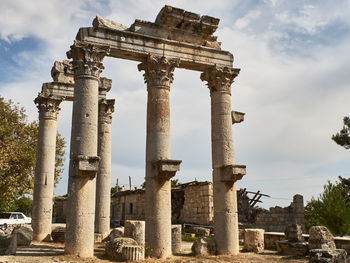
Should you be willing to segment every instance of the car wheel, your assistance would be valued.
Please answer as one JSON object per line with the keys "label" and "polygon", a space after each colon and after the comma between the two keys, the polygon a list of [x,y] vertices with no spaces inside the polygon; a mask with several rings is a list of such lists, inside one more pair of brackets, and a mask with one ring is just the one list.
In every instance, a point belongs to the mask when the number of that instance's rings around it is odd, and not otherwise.
{"label": "car wheel", "polygon": [[2,225],[1,228],[1,229],[5,231],[7,228],[7,223],[6,223]]}

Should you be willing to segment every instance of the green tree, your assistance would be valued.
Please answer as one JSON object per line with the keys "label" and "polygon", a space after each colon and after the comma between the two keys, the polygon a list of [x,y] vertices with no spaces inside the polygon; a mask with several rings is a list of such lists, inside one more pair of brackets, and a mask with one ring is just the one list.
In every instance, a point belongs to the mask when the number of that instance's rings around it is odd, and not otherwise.
{"label": "green tree", "polygon": [[339,145],[345,148],[345,149],[349,149],[350,147],[350,118],[346,116],[346,117],[343,118],[343,128],[336,134],[332,136],[332,140],[336,142]]}
{"label": "green tree", "polygon": [[321,225],[325,226],[335,235],[341,235],[341,236],[350,234],[350,188],[348,184],[347,184],[350,180],[339,177],[339,182],[337,181],[334,183],[329,182],[323,187],[323,191],[317,199],[313,198],[309,201],[305,207],[305,224],[307,229],[315,225]]}
{"label": "green tree", "polygon": [[[28,122],[24,108],[20,108],[18,104],[14,104],[11,100],[7,101],[0,96],[0,209],[6,211],[14,209],[14,203],[22,197],[28,195],[32,194],[34,183],[33,179],[35,170],[36,154],[38,131],[38,121]],[[57,145],[56,152],[55,184],[59,180],[63,169],[65,141],[63,137],[58,134],[56,141]]]}

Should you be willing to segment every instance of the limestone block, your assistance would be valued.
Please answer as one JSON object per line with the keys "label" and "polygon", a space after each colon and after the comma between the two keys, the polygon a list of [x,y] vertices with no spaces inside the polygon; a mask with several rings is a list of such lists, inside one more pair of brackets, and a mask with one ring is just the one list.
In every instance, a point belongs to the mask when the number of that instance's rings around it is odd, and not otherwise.
{"label": "limestone block", "polygon": [[9,234],[1,236],[0,237],[0,255],[14,255],[16,254],[17,246],[17,234],[14,230],[12,233],[13,234]]}
{"label": "limestone block", "polygon": [[14,229],[13,232],[16,231],[17,235],[17,245],[20,246],[30,246],[31,242],[33,239],[33,229],[29,226],[19,226]]}
{"label": "limestone block", "polygon": [[199,237],[203,237],[210,236],[210,229],[209,229],[202,227],[192,227],[190,228],[189,228],[188,232],[193,233],[197,236]]}
{"label": "limestone block", "polygon": [[244,117],[245,113],[235,111],[231,111],[232,123],[232,124],[239,123],[244,121]]}
{"label": "limestone block", "polygon": [[124,236],[127,237],[132,238],[136,241],[138,245],[140,245],[144,247],[145,243],[145,221],[127,220],[125,221],[124,230]]}
{"label": "limestone block", "polygon": [[116,238],[112,240],[107,242],[105,249],[105,253],[108,258],[111,259],[118,261],[122,261],[123,259],[122,251],[124,246],[132,245],[136,246],[138,245],[136,241],[135,240],[131,238],[127,238],[123,237],[124,238]]}
{"label": "limestone block", "polygon": [[244,165],[226,165],[221,168],[222,170],[222,174],[221,181],[224,182],[234,182],[241,179],[246,173],[246,166]]}
{"label": "limestone block", "polygon": [[103,234],[98,233],[94,233],[94,243],[101,243],[103,240]]}
{"label": "limestone block", "polygon": [[61,243],[65,243],[65,239],[66,229],[65,227],[57,227],[51,232],[51,236],[54,242]]}
{"label": "limestone block", "polygon": [[245,229],[244,240],[244,250],[247,251],[252,251],[258,253],[263,251],[264,249],[264,230],[262,229]]}
{"label": "limestone block", "polygon": [[302,235],[302,230],[301,225],[297,224],[289,224],[291,225],[287,225],[285,229],[285,236],[288,241],[293,242],[300,242],[304,241],[304,239]]}
{"label": "limestone block", "polygon": [[121,227],[114,228],[110,233],[108,237],[104,240],[109,241],[115,239],[113,238],[123,237],[124,235],[124,227],[121,226]]}
{"label": "limestone block", "polygon": [[332,250],[336,249],[333,236],[327,228],[323,226],[314,226],[310,228],[309,233],[309,249],[315,249]]}
{"label": "limestone block", "polygon": [[346,263],[347,261],[346,256],[347,258],[347,252],[343,249],[337,249],[333,250],[327,249],[313,249],[311,250],[310,251],[310,256],[309,263]]}
{"label": "limestone block", "polygon": [[135,245],[126,245],[122,247],[122,256],[123,260],[128,261],[135,261],[144,260],[144,248],[143,246]]}
{"label": "limestone block", "polygon": [[306,242],[292,242],[285,240],[281,240],[283,241],[276,241],[276,243],[277,251],[281,254],[297,256],[302,256],[302,257],[307,255],[309,250],[308,247],[308,243]]}
{"label": "limestone block", "polygon": [[179,253],[181,250],[182,235],[181,234],[181,225],[172,225],[172,230],[171,228],[172,234],[172,252],[175,253]]}
{"label": "limestone block", "polygon": [[198,256],[215,255],[216,253],[216,243],[214,239],[212,238],[198,238],[193,244],[191,249],[194,256]]}

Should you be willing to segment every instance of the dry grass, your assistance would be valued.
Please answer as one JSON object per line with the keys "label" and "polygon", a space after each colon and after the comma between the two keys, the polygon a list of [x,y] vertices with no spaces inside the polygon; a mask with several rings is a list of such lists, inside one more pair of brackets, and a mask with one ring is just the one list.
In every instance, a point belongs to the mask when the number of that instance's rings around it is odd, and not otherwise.
{"label": "dry grass", "polygon": [[[104,258],[104,246],[101,244],[96,246],[95,251],[95,258],[85,259],[64,255],[64,248],[63,244],[45,243],[35,243],[27,248],[19,248],[16,256],[0,256],[0,263],[68,263],[101,263],[114,262]],[[188,254],[189,253],[188,248],[185,254],[172,256],[171,258],[161,260],[157,259],[147,259],[142,262],[146,263],[167,262],[177,263],[194,262],[208,263],[217,262],[250,263],[262,263],[279,262],[300,263],[307,262],[307,259],[301,259],[285,256],[278,255],[273,251],[266,251],[262,254],[248,253],[242,253],[237,256],[219,256],[197,257],[193,257]]]}

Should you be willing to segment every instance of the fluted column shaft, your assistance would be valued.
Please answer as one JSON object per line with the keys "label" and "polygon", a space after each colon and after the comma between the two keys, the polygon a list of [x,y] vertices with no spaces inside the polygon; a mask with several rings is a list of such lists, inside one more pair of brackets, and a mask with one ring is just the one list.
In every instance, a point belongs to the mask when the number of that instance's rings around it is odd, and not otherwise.
{"label": "fluted column shaft", "polygon": [[146,147],[146,229],[146,244],[152,248],[151,256],[161,258],[167,257],[172,254],[171,245],[171,187],[170,178],[160,178],[155,163],[160,160],[170,160],[170,112],[169,97],[170,85],[173,79],[173,72],[176,65],[178,65],[178,60],[169,60],[164,57],[158,57],[153,55],[149,55],[146,62],[139,65],[139,70],[145,70],[144,78],[147,85],[148,96],[147,107],[147,124]]}
{"label": "fluted column shaft", "polygon": [[98,131],[98,156],[100,157],[100,161],[99,168],[96,181],[96,204],[95,227],[95,232],[103,235],[103,238],[109,234],[110,228],[110,212],[111,190],[111,131],[112,115],[114,108],[115,100],[108,100],[102,99],[99,104]]}
{"label": "fluted column shaft", "polygon": [[65,248],[65,253],[85,257],[92,257],[94,249],[94,230],[95,208],[96,174],[98,170],[99,157],[97,155],[98,119],[98,98],[99,76],[103,68],[102,61],[103,57],[107,54],[109,48],[97,47],[76,41],[67,54],[68,58],[73,58],[74,80],[74,97],[72,123],[70,156],[69,175],[68,198],[68,206],[66,239]]}
{"label": "fluted column shaft", "polygon": [[237,204],[236,185],[236,181],[223,181],[223,168],[234,164],[234,155],[232,131],[231,102],[231,85],[234,79],[239,73],[239,69],[231,69],[225,68],[223,69],[213,68],[201,74],[201,79],[207,81],[210,90],[211,102],[211,127],[212,149],[213,185],[214,217],[214,230],[217,247],[219,254],[232,254],[234,255],[239,253],[238,224],[238,215]]}
{"label": "fluted column shaft", "polygon": [[39,127],[37,148],[36,161],[36,167],[34,181],[33,208],[32,213],[33,240],[40,241],[50,240],[52,217],[53,199],[55,164],[56,142],[56,134],[57,116],[59,109],[60,99],[44,97],[39,95],[34,102],[36,103],[39,110]]}

